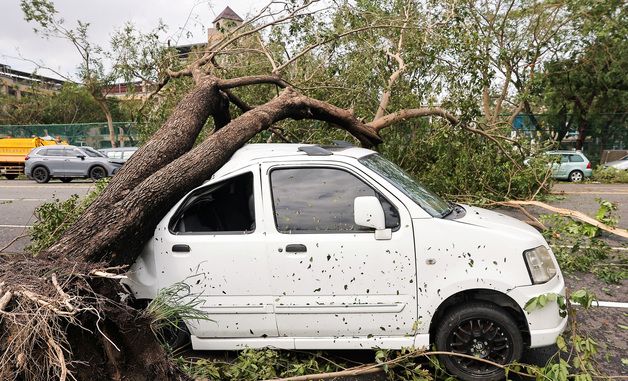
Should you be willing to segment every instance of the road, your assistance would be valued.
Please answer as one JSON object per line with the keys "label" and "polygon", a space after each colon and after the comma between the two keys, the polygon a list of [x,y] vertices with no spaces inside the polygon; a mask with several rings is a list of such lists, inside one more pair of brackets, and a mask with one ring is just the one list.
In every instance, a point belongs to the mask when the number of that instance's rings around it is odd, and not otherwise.
{"label": "road", "polygon": [[[4,252],[20,252],[28,243],[28,239],[25,235],[28,227],[35,221],[34,212],[36,207],[43,203],[54,199],[65,200],[73,194],[84,195],[94,188],[94,183],[87,181],[82,181],[66,184],[56,181],[41,185],[28,180],[0,180],[0,249],[15,240]],[[602,198],[617,203],[618,207],[617,213],[621,218],[619,226],[624,228],[628,227],[628,184],[579,184],[559,183],[553,188],[553,193],[562,195],[549,203],[556,206],[579,210],[593,217],[599,205],[595,199]],[[626,369],[621,363],[621,357],[628,347],[625,331],[617,330],[617,323],[628,325],[626,309],[600,308],[593,317],[585,319],[583,328],[589,327],[601,336],[596,338],[601,342],[608,346],[612,359],[608,364],[610,374],[620,374]],[[554,352],[552,348],[529,350],[524,354],[522,361],[542,365]],[[597,288],[612,288],[618,302],[627,302],[628,288],[625,283],[617,286],[601,285]],[[581,276],[567,277],[568,286],[576,290],[582,280]],[[628,246],[627,240],[619,240],[614,243],[619,246]],[[521,217],[517,212],[507,211],[511,215]],[[546,214],[546,211],[540,210],[536,212]],[[359,378],[363,380],[380,378]],[[602,299],[609,296],[600,295]]]}
{"label": "road", "polygon": [[[34,211],[40,205],[55,199],[66,200],[73,194],[84,195],[94,188],[94,183],[85,181],[81,182],[63,183],[59,181],[52,181],[46,184],[41,184],[28,180],[4,180],[0,181],[0,248],[3,248],[16,238],[26,234],[28,226],[32,225],[35,220]],[[28,243],[28,237],[20,237],[5,251],[16,252],[22,251]]]}

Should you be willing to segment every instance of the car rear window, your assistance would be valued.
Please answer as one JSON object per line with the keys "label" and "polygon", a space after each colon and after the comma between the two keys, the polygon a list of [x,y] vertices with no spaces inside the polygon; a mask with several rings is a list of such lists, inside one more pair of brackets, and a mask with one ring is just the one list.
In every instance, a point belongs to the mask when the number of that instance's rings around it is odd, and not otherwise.
{"label": "car rear window", "polygon": [[569,155],[569,158],[570,162],[584,162],[584,159],[579,155]]}

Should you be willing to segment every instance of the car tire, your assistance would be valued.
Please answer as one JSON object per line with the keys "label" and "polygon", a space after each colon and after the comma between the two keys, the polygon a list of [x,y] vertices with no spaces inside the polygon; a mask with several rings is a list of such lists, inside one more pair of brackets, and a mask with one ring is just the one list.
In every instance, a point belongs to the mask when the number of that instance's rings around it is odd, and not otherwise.
{"label": "car tire", "polygon": [[568,178],[570,182],[579,182],[583,181],[584,177],[583,171],[575,170],[571,172],[570,173],[568,177]]}
{"label": "car tire", "polygon": [[[441,320],[435,334],[434,342],[437,350],[464,354],[481,358],[505,365],[520,360],[524,346],[522,335],[514,319],[501,307],[485,302],[472,302],[453,308],[446,312]],[[469,358],[450,355],[439,355],[439,359],[444,365],[448,372],[463,381],[496,381],[504,379],[505,373],[503,369]]]}
{"label": "car tire", "polygon": [[70,177],[63,177],[59,179],[64,183],[68,183],[72,181],[72,178]]}
{"label": "car tire", "polygon": [[38,183],[46,183],[51,179],[50,174],[47,168],[43,166],[37,166],[39,167],[35,167],[32,171],[32,176],[34,180]]}
{"label": "car tire", "polygon": [[89,177],[94,181],[96,181],[103,178],[107,176],[107,172],[105,168],[97,165],[97,166],[92,167],[89,172]]}
{"label": "car tire", "polygon": [[13,180],[17,178],[19,176],[16,174],[5,174],[4,176],[9,180]]}

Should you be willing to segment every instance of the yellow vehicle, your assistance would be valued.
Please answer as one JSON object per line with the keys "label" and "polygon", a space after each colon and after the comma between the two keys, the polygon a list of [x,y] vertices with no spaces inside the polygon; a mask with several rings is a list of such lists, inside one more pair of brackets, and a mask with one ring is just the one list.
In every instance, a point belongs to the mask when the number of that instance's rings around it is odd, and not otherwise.
{"label": "yellow vehicle", "polygon": [[60,143],[54,140],[48,140],[37,137],[31,138],[0,138],[0,176],[4,176],[10,180],[17,178],[20,174],[24,174],[25,158],[32,149],[38,147],[46,145],[68,144],[64,142]]}

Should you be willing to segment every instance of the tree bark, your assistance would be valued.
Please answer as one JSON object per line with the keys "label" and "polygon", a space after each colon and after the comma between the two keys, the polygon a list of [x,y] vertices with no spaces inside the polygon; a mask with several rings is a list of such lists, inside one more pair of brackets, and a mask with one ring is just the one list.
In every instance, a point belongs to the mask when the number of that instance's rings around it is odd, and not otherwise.
{"label": "tree bark", "polygon": [[95,97],[94,98],[101,109],[105,115],[106,118],[111,146],[113,148],[117,147],[115,132],[113,125],[113,121],[112,117],[111,112],[105,98],[101,97]]}

